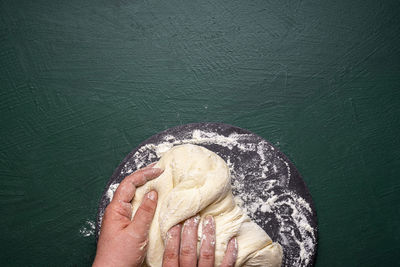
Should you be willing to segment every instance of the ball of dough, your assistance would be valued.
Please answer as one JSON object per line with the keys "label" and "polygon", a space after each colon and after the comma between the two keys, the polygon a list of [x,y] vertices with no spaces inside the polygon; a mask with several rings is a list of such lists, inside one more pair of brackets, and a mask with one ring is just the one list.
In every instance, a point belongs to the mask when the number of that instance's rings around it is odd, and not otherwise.
{"label": "ball of dough", "polygon": [[236,236],[238,245],[238,256],[235,266],[264,266],[271,267],[281,266],[282,258],[282,248],[278,243],[274,243],[264,230],[251,220],[241,208],[237,206],[234,200],[231,188],[229,168],[223,159],[213,152],[203,147],[191,144],[177,145],[164,153],[158,163],[154,166],[164,169],[163,173],[157,178],[138,188],[132,203],[134,215],[145,194],[153,189],[158,192],[158,203],[154,218],[150,228],[147,254],[144,265],[155,267],[161,267],[164,250],[164,244],[168,230],[173,226],[195,215],[199,215],[201,219],[198,234],[198,248],[200,247],[201,227],[202,220],[208,215],[214,216],[216,228],[215,266],[220,266],[228,243],[232,237]]}

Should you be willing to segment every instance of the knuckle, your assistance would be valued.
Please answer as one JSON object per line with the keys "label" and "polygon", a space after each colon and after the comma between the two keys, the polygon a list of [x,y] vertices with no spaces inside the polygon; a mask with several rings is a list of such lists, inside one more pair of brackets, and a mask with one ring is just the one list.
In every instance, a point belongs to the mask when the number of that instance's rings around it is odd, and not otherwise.
{"label": "knuckle", "polygon": [[145,182],[146,180],[145,176],[144,174],[145,170],[140,170],[142,171],[138,171],[135,176],[136,176],[136,180],[141,183]]}
{"label": "knuckle", "polygon": [[195,251],[194,246],[182,246],[180,252],[181,256],[186,257],[188,256],[192,256],[196,254],[196,249]]}
{"label": "knuckle", "polygon": [[131,179],[133,183],[137,186],[143,185],[146,181],[143,176],[142,171],[138,171],[134,173],[133,172]]}
{"label": "knuckle", "polygon": [[143,213],[151,215],[154,213],[155,209],[155,205],[149,201],[144,201],[139,208]]}
{"label": "knuckle", "polygon": [[200,256],[203,260],[210,261],[214,259],[214,255],[213,251],[209,250],[203,250],[200,255]]}
{"label": "knuckle", "polygon": [[119,187],[117,192],[116,193],[116,194],[118,198],[122,196],[120,195],[127,195],[125,194],[129,193],[129,189],[127,185],[128,184],[123,184],[123,185]]}
{"label": "knuckle", "polygon": [[173,250],[171,250],[167,249],[164,254],[164,258],[169,261],[173,261],[177,260],[179,255],[178,255],[177,251]]}
{"label": "knuckle", "polygon": [[123,214],[125,210],[124,208],[120,202],[118,202],[114,204],[113,205],[112,207],[115,212],[121,214],[122,212]]}
{"label": "knuckle", "polygon": [[125,215],[130,212],[121,204],[123,203],[117,202],[111,202],[106,209],[104,217],[105,216],[107,216],[107,218],[116,217],[113,215],[120,215],[125,216]]}

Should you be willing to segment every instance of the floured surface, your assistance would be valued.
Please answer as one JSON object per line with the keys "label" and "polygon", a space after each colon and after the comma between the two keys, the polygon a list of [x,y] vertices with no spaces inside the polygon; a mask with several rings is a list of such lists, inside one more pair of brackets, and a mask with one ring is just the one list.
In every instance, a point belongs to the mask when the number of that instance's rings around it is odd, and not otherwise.
{"label": "floured surface", "polygon": [[[109,186],[104,198],[105,203],[109,202],[114,190],[121,179],[135,170],[157,160],[166,151],[176,145],[188,143],[201,145],[215,152],[226,161],[231,171],[233,192],[236,201],[258,225],[262,227],[273,239],[282,245],[284,253],[283,266],[312,266],[315,257],[317,240],[316,216],[311,202],[311,198],[298,172],[285,156],[260,137],[239,128],[223,125],[223,127],[213,124],[193,124],[192,127],[183,126],[167,130],[149,139],[128,156],[118,170],[117,175]],[[98,223],[101,224],[102,211],[100,211]]]}

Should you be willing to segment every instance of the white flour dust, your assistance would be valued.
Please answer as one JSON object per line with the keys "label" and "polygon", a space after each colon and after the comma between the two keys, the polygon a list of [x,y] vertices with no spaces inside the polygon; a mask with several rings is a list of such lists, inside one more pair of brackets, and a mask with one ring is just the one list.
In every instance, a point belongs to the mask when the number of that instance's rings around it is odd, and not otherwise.
{"label": "white flour dust", "polygon": [[[230,170],[232,181],[232,188],[237,204],[244,209],[249,216],[260,225],[278,225],[277,240],[283,247],[286,260],[285,259],[282,265],[307,266],[315,252],[316,239],[315,230],[311,225],[310,220],[312,213],[310,205],[301,197],[287,188],[291,178],[290,164],[275,154],[274,148],[264,141],[250,142],[255,137],[249,134],[240,134],[234,133],[227,136],[220,135],[214,132],[207,132],[196,129],[189,138],[178,139],[171,135],[165,136],[161,142],[156,144],[147,144],[139,148],[121,170],[121,176],[125,176],[133,172],[133,168],[139,169],[156,160],[172,147],[179,144],[218,145],[230,151],[236,151],[236,155],[243,153],[254,153],[253,157],[242,163],[238,157],[224,156]],[[114,193],[119,184],[114,182],[109,188],[106,194],[110,202]],[[265,218],[262,222],[260,218]]]}
{"label": "white flour dust", "polygon": [[79,231],[82,236],[85,237],[89,237],[94,235],[95,231],[95,222],[90,220],[86,220],[85,224],[81,227]]}
{"label": "white flour dust", "polygon": [[111,184],[106,193],[106,195],[110,202],[111,202],[111,201],[113,198],[115,192],[119,185],[119,183],[114,183],[112,184]]}

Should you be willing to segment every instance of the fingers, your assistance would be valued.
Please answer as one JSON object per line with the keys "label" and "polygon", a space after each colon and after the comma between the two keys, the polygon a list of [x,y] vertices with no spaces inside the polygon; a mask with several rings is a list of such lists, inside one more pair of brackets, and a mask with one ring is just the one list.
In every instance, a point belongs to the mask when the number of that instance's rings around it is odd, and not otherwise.
{"label": "fingers", "polygon": [[103,220],[110,219],[114,221],[117,221],[124,222],[122,227],[124,227],[129,224],[131,219],[132,213],[132,207],[130,203],[122,202],[123,201],[115,202],[117,201],[112,201],[106,208]]}
{"label": "fingers", "polygon": [[198,267],[213,267],[214,265],[215,249],[215,223],[214,218],[210,215],[208,215],[203,222],[202,231],[202,235],[200,253],[199,258]]}
{"label": "fingers", "polygon": [[181,225],[179,224],[170,229],[167,233],[165,248],[163,259],[163,267],[174,267],[179,266],[179,256],[181,229]]}
{"label": "fingers", "polygon": [[221,264],[221,267],[232,267],[235,265],[237,257],[238,249],[237,240],[234,236],[228,243],[224,258]]}
{"label": "fingers", "polygon": [[120,201],[124,202],[129,203],[131,202],[133,198],[135,193],[136,187],[142,185],[148,181],[157,177],[164,171],[158,168],[153,168],[149,166],[139,170],[128,176],[121,182],[114,194],[113,201],[119,202]]}
{"label": "fingers", "polygon": [[197,265],[197,247],[198,225],[200,220],[199,216],[195,216],[185,221],[182,231],[181,235],[180,254],[179,259],[180,267],[192,267]]}
{"label": "fingers", "polygon": [[114,194],[113,198],[111,202],[123,202],[127,203],[131,202],[131,201],[134,196],[136,189],[135,185],[130,181],[126,178],[120,183],[120,184]]}
{"label": "fingers", "polygon": [[[204,219],[202,231],[203,235],[202,237],[198,265],[196,265],[197,259],[197,232],[199,220],[198,216],[186,220],[181,231],[180,225],[177,225],[171,228],[167,233],[166,245],[163,260],[163,267],[173,267],[177,266],[186,267],[192,266],[205,267],[210,267],[214,266],[215,254],[215,222],[213,217],[209,215]],[[234,267],[236,262],[238,250],[237,240],[234,236],[228,243],[224,258],[220,267]]]}
{"label": "fingers", "polygon": [[153,179],[159,176],[163,171],[162,169],[158,168],[147,167],[139,170],[138,170],[127,177],[123,180],[127,180],[131,182],[136,186],[140,186],[144,184],[148,181]]}
{"label": "fingers", "polygon": [[148,234],[150,227],[151,223],[153,219],[157,204],[157,191],[151,191],[145,195],[140,206],[138,208],[132,221],[127,228],[128,233],[134,238],[135,242],[139,244],[143,244],[147,242]]}

